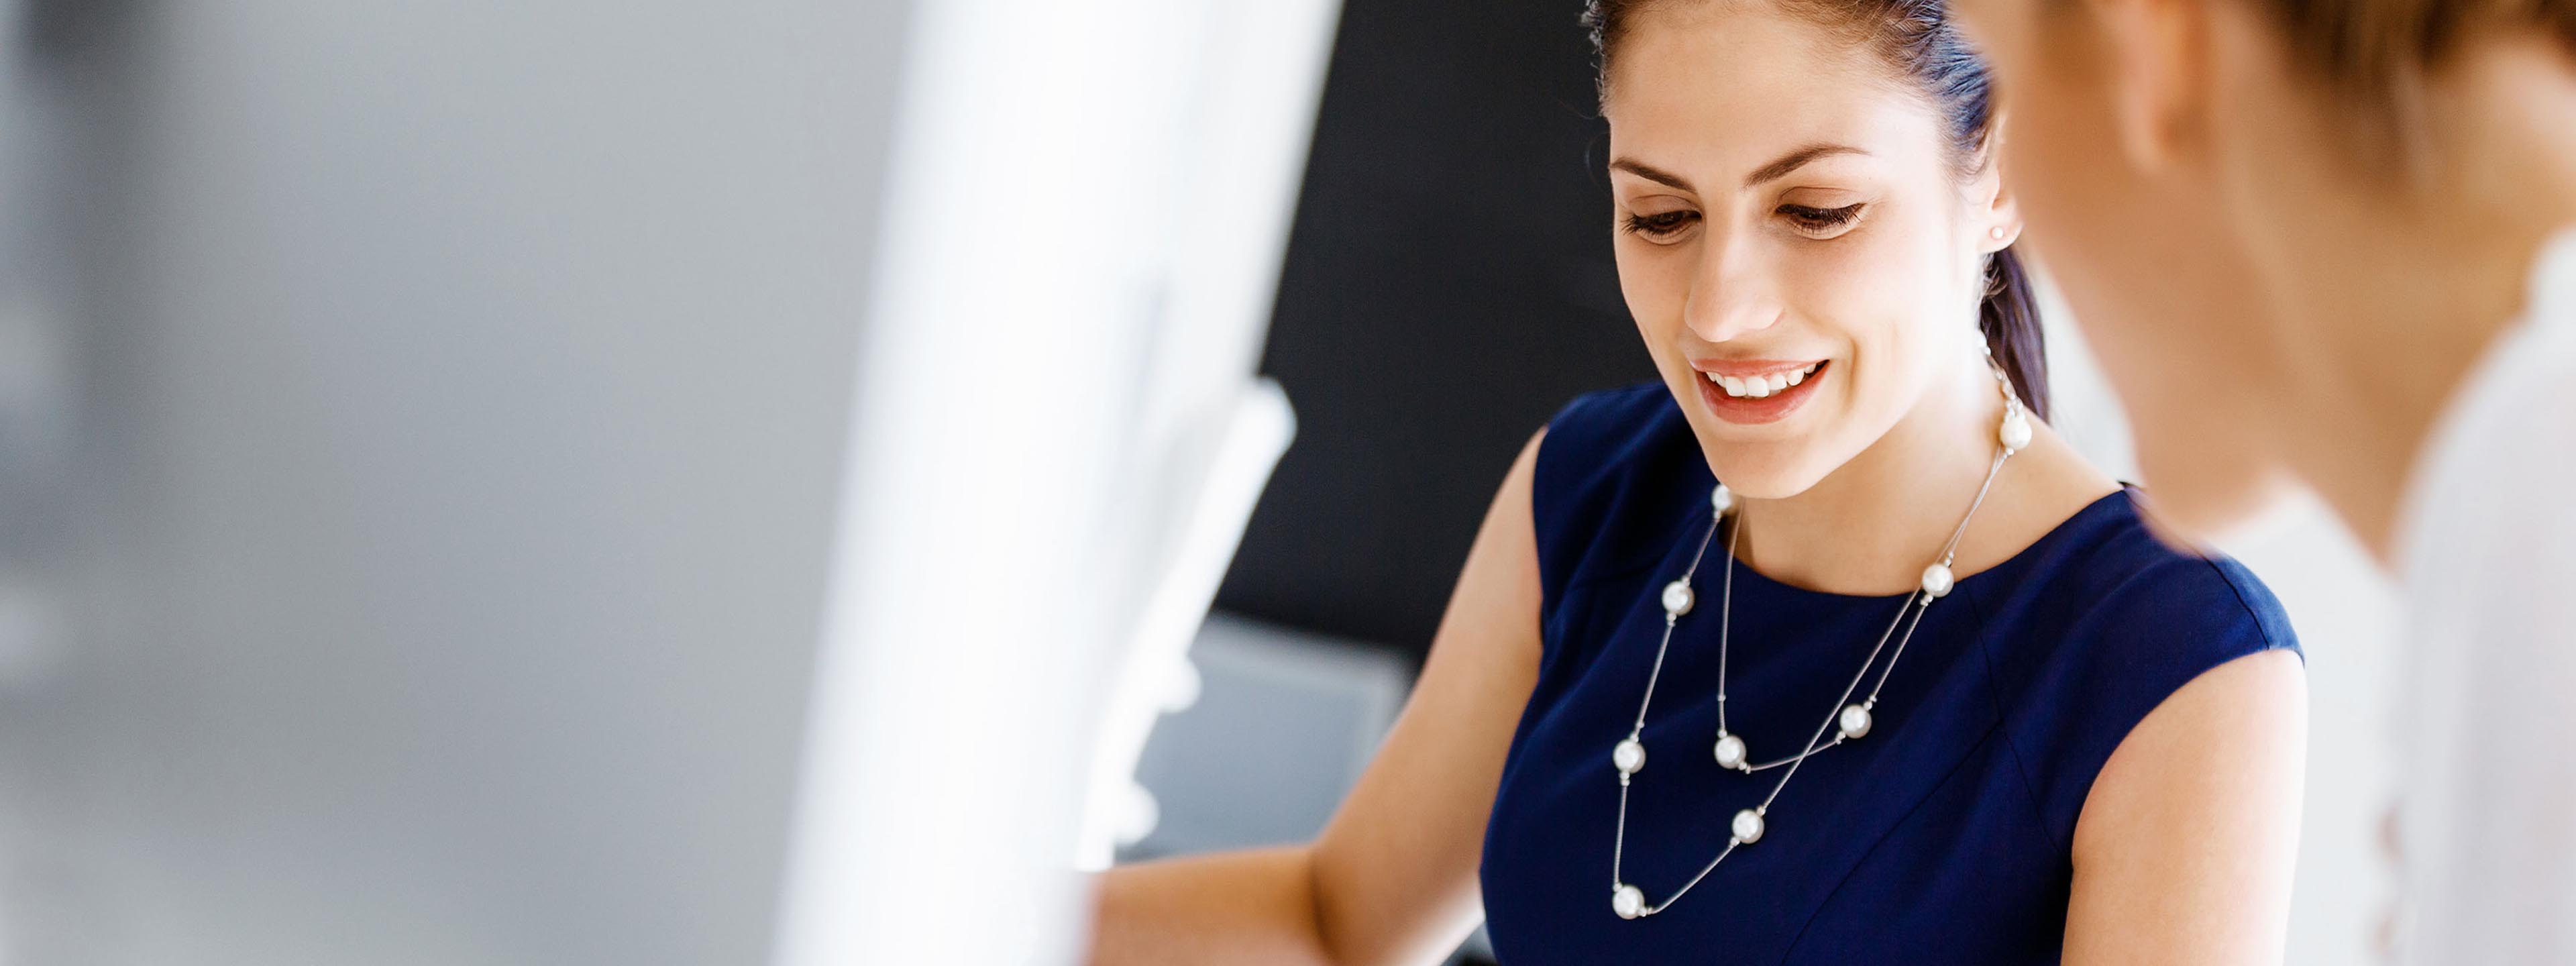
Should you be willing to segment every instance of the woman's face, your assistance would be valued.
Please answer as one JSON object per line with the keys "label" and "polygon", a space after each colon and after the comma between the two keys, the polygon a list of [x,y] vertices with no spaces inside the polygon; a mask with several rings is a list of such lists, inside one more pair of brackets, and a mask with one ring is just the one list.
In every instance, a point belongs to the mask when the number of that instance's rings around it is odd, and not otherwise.
{"label": "woman's face", "polygon": [[1785,497],[1802,492],[1881,438],[1928,397],[1976,377],[1983,254],[2006,245],[2016,227],[1996,203],[1992,173],[1962,186],[1933,107],[1868,51],[1833,33],[1759,3],[1709,2],[1656,7],[1632,23],[1613,54],[1604,112],[1609,122],[1616,258],[1625,299],[1658,370],[1680,403],[1718,476],[1749,497]]}
{"label": "woman's face", "polygon": [[[2155,101],[2133,50],[2156,35],[2136,16],[2107,21],[2047,0],[1953,0],[1952,8],[1995,72],[1998,102],[2014,120],[2001,157],[2026,205],[2033,239],[2130,419],[2141,475],[2157,494],[2158,523],[2191,542],[2222,534],[2263,511],[2285,490],[2287,477],[2243,414],[2277,408],[2268,393],[2278,374],[2265,365],[2277,352],[2250,306],[2259,287],[2248,258],[2223,229],[2235,219],[2294,220],[2299,206],[2271,187],[2230,193],[2193,180],[2192,165],[2168,163],[2160,176],[2136,164],[2143,105]],[[2260,175],[2274,166],[2256,161],[2230,168]],[[2107,30],[2132,34],[2124,50]]]}

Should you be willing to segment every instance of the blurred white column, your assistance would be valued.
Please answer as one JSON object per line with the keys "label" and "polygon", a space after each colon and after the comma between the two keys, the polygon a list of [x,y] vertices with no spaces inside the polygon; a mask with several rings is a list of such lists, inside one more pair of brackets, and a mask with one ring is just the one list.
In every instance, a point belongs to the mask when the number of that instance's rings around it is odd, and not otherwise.
{"label": "blurred white column", "polygon": [[776,962],[782,964],[1067,962],[1078,956],[1087,899],[1070,863],[1112,830],[1136,746],[1291,424],[1279,395],[1252,382],[1334,22],[1330,0],[1252,4],[1207,0],[1085,4],[1046,0],[944,0],[915,10],[853,423],[851,455]]}

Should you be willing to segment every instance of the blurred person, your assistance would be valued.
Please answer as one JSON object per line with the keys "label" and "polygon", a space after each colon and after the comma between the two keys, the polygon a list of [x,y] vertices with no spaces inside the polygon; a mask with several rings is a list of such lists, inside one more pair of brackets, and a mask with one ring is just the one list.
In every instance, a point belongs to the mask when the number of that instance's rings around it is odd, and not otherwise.
{"label": "blurred person", "polygon": [[2305,684],[2295,642],[2276,601],[2239,565],[2169,549],[2144,526],[2138,496],[2085,462],[2049,429],[2039,321],[2012,246],[2021,224],[1996,162],[1985,71],[1933,0],[1594,0],[1586,15],[1600,54],[1618,268],[1623,292],[1661,381],[1579,397],[1529,442],[1500,485],[1410,702],[1355,790],[1313,843],[1124,866],[1101,876],[1095,962],[1436,962],[1484,915],[1502,962],[2277,963],[2282,949],[2303,768]]}
{"label": "blurred person", "polygon": [[2179,540],[2200,540],[2235,525],[2290,487],[2313,490],[2404,587],[2411,613],[2389,721],[2401,792],[2392,834],[2404,913],[2382,925],[2403,961],[2423,963],[2576,963],[2576,756],[2559,711],[2576,682],[2576,515],[2565,495],[2576,434],[2576,0],[1960,0],[1962,18],[1993,56],[2014,127],[2004,161],[2028,206],[2034,235],[2132,416],[2144,473]]}

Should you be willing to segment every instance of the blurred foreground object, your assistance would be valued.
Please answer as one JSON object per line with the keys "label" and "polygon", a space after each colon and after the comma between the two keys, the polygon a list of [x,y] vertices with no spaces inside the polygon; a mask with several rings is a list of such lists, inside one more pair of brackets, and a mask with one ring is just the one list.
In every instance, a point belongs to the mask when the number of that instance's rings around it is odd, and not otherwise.
{"label": "blurred foreground object", "polygon": [[1051,963],[1075,955],[1082,896],[1069,875],[1112,688],[1150,677],[1135,642],[1187,638],[1246,503],[1289,431],[1284,402],[1251,379],[1332,19],[1329,4],[1071,4],[1025,0],[370,5],[60,1],[10,5],[0,190],[7,203],[0,317],[0,963]]}

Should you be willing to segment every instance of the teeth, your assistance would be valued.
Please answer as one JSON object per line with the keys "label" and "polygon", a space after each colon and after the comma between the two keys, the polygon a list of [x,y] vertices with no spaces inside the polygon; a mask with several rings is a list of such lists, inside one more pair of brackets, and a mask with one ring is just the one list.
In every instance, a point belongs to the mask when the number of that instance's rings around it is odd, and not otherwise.
{"label": "teeth", "polygon": [[1787,371],[1749,378],[1730,377],[1714,373],[1706,373],[1709,381],[1719,385],[1728,396],[1738,398],[1763,398],[1783,392],[1790,387],[1800,385],[1806,377],[1813,374],[1823,364],[1819,362],[1798,370]]}

